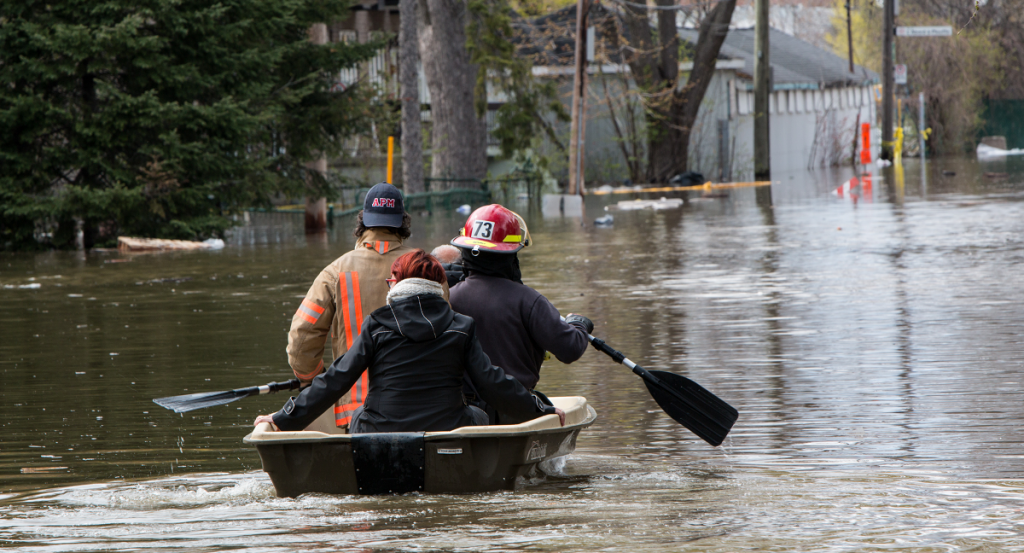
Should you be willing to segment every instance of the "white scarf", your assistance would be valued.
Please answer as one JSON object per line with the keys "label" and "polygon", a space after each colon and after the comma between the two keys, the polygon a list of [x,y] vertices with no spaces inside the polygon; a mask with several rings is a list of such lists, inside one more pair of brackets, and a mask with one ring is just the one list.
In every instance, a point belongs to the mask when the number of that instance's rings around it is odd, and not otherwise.
{"label": "white scarf", "polygon": [[431,280],[419,278],[406,278],[396,283],[387,294],[387,303],[389,306],[392,302],[418,295],[434,295],[443,297],[443,288],[442,284]]}

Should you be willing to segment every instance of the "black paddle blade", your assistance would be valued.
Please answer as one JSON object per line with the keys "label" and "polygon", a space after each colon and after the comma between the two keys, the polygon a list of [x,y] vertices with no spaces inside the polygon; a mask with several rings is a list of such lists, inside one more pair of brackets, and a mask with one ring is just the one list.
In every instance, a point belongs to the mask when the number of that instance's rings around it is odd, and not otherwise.
{"label": "black paddle blade", "polygon": [[738,417],[738,411],[730,405],[690,379],[670,372],[655,370],[648,371],[657,381],[647,378],[643,379],[651,395],[667,414],[702,439],[715,447],[722,443]]}
{"label": "black paddle blade", "polygon": [[253,395],[247,390],[233,390],[228,391],[191,394],[153,399],[154,403],[173,411],[177,413],[181,413],[208,407],[225,404]]}

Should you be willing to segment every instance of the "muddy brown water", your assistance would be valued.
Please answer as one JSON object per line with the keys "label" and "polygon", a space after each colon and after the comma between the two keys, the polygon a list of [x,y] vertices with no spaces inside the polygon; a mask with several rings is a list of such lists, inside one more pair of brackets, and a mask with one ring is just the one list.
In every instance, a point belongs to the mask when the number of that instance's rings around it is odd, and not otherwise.
{"label": "muddy brown water", "polygon": [[[614,226],[601,228],[519,206],[537,242],[522,254],[525,279],[561,309],[591,315],[597,335],[646,368],[676,371],[701,383],[739,409],[740,419],[723,447],[712,448],[664,415],[633,373],[593,350],[572,366],[548,362],[540,386],[549,395],[586,395],[600,417],[581,437],[575,453],[512,492],[459,496],[354,497],[311,494],[294,499],[276,498],[255,451],[241,442],[256,414],[277,410],[284,398],[270,395],[176,416],[150,402],[156,397],[253,385],[290,377],[284,350],[290,316],[320,268],[351,247],[350,220],[340,220],[324,238],[304,237],[299,216],[257,214],[235,232],[222,251],[131,255],[113,252],[0,254],[0,546],[12,551],[873,551],[1024,551],[1024,167],[1015,159],[995,168],[971,161],[937,160],[922,168],[910,159],[902,176],[875,171],[871,193],[835,195],[848,170],[780,176],[772,191],[773,207],[760,206],[752,188],[662,211],[614,211]],[[457,233],[462,216],[437,212],[415,217],[413,245],[430,248]],[[590,196],[587,221],[604,214],[603,206],[631,196]]]}

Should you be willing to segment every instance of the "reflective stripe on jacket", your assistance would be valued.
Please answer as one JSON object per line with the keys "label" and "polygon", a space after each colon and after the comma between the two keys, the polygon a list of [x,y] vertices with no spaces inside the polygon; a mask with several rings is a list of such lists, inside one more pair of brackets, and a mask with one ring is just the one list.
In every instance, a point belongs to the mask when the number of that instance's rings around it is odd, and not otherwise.
{"label": "reflective stripe on jacket", "polygon": [[[376,309],[385,305],[388,288],[385,279],[391,276],[390,267],[397,258],[411,250],[403,245],[403,241],[398,235],[383,228],[370,228],[357,240],[353,250],[341,256],[321,271],[294,314],[288,336],[287,352],[289,363],[296,377],[306,384],[324,370],[324,354],[327,338],[330,333],[333,358],[339,357],[351,347],[362,327],[364,318]],[[335,409],[336,425],[343,426],[349,424],[351,413],[363,403],[369,386],[368,377],[365,372],[345,397],[341,399]]]}

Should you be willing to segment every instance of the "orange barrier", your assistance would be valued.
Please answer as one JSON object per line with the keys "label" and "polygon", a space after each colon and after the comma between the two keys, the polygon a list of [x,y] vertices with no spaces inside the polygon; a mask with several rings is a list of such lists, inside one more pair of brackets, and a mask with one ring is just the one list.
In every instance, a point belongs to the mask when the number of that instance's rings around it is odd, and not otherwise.
{"label": "orange barrier", "polygon": [[870,144],[870,127],[869,123],[862,123],[861,127],[862,141],[862,146],[860,158],[860,164],[866,165],[871,163]]}

